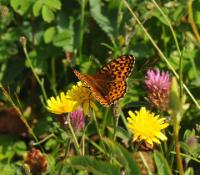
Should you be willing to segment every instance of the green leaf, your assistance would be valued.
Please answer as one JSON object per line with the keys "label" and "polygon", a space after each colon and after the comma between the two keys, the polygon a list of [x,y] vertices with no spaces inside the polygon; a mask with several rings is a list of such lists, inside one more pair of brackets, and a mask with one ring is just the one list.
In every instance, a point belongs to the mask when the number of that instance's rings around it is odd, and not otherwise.
{"label": "green leaf", "polygon": [[51,27],[47,29],[44,33],[44,39],[45,43],[50,43],[53,39],[54,36],[56,32],[56,28],[55,27]]}
{"label": "green leaf", "polygon": [[25,153],[27,148],[25,143],[23,141],[20,141],[16,142],[13,146],[16,153],[16,154],[21,156]]}
{"label": "green leaf", "polygon": [[10,3],[12,7],[15,11],[21,15],[24,15],[28,10],[31,5],[31,0],[10,0]]}
{"label": "green leaf", "polygon": [[61,2],[58,0],[45,0],[45,3],[50,9],[55,10],[60,10],[61,8]]}
{"label": "green leaf", "polygon": [[194,175],[194,171],[192,167],[190,167],[185,171],[184,175]]}
{"label": "green leaf", "polygon": [[163,155],[159,152],[155,150],[154,153],[154,158],[156,165],[158,173],[158,175],[172,175],[171,169],[170,168],[166,160]]}
{"label": "green leaf", "polygon": [[73,51],[73,33],[69,30],[66,30],[62,31],[63,32],[57,34],[54,38],[53,40],[53,44],[58,47],[62,47],[69,51]]}
{"label": "green leaf", "polygon": [[[121,127],[117,127],[116,134],[116,136],[124,141],[128,141],[127,142],[130,140],[131,136],[129,132],[123,128]],[[114,129],[110,127],[107,127],[110,132],[113,133],[114,133]]]}
{"label": "green leaf", "polygon": [[141,173],[139,168],[135,160],[134,159],[133,155],[126,150],[125,148],[118,144],[108,139],[104,139],[104,141],[107,145],[109,149],[112,154],[112,156],[116,157],[116,158],[122,165],[123,166],[125,167],[125,172],[126,170],[127,174],[135,174],[140,175]]}
{"label": "green leaf", "polygon": [[16,171],[17,171],[16,166],[15,168],[13,164],[9,164],[3,163],[1,161],[0,165],[0,169],[1,175],[10,175],[17,174]]}
{"label": "green leaf", "polygon": [[33,6],[33,12],[34,16],[37,16],[35,17],[39,16],[40,12],[41,9],[44,3],[44,1],[42,0],[37,0],[35,4]]}
{"label": "green leaf", "polygon": [[87,156],[73,156],[65,161],[66,165],[79,170],[86,170],[91,173],[97,175],[120,175],[120,167],[113,165],[108,162],[104,161],[99,161],[94,159],[94,158]]}
{"label": "green leaf", "polygon": [[49,23],[55,19],[55,16],[51,9],[49,8],[45,5],[42,7],[42,16],[44,20],[45,21]]}
{"label": "green leaf", "polygon": [[109,37],[113,37],[114,28],[113,28],[110,20],[106,16],[102,14],[101,6],[99,5],[101,5],[101,1],[99,0],[89,0],[91,9],[91,14],[92,16],[98,24],[102,29],[104,31],[108,34]]}
{"label": "green leaf", "polygon": [[45,149],[48,150],[55,148],[57,144],[57,141],[54,139],[49,139],[45,144]]}

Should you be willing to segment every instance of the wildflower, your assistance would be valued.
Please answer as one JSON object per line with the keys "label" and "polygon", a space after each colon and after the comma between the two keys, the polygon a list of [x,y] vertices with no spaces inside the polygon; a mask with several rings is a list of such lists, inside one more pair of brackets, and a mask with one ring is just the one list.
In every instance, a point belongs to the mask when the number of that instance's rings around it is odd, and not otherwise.
{"label": "wildflower", "polygon": [[75,84],[70,90],[68,90],[66,94],[63,92],[59,93],[61,94],[55,98],[53,97],[47,100],[47,109],[51,112],[57,114],[61,114],[75,111],[78,107],[82,106],[83,108],[84,114],[88,114],[89,110],[90,107],[94,109],[97,113],[98,109],[94,102],[95,101],[89,88],[85,87],[83,83],[82,82],[78,82],[76,86]]}
{"label": "wildflower", "polygon": [[85,121],[82,109],[78,109],[75,111],[70,113],[70,121],[72,126],[74,130],[75,131],[76,131],[83,128],[85,124]]}
{"label": "wildflower", "polygon": [[77,84],[72,87],[72,89],[67,92],[67,98],[70,100],[75,101],[78,105],[79,106],[81,105],[83,108],[84,114],[88,114],[89,110],[90,107],[97,111],[98,109],[94,102],[95,101],[94,97],[93,97],[90,89],[86,87],[85,87],[83,83],[79,81]]}
{"label": "wildflower", "polygon": [[145,83],[148,91],[148,98],[152,105],[158,108],[160,108],[164,111],[167,110],[169,101],[170,84],[170,80],[169,73],[167,72],[163,72],[165,71],[160,72],[160,70],[153,70],[149,69],[147,72],[145,79]]}
{"label": "wildflower", "polygon": [[72,100],[68,99],[64,92],[61,92],[60,95],[56,96],[56,98],[52,97],[51,98],[47,100],[47,109],[51,112],[57,114],[61,114],[73,111],[78,107],[77,101]]}
{"label": "wildflower", "polygon": [[155,114],[145,109],[147,108],[143,107],[139,110],[141,111],[135,111],[135,113],[134,113],[131,111],[129,111],[129,113],[130,117],[127,118],[128,122],[128,127],[131,131],[133,134],[133,141],[144,141],[148,144],[153,145],[154,142],[160,144],[160,140],[165,141],[163,140],[167,140],[167,138],[163,133],[162,135],[161,130],[167,127],[168,125],[169,124],[164,122],[165,119],[163,118],[159,118],[159,115],[155,115]]}
{"label": "wildflower", "polygon": [[26,155],[28,156],[26,156],[24,161],[26,166],[28,165],[30,169],[32,174],[34,175],[38,175],[42,174],[42,172],[46,171],[47,165],[47,161],[43,154],[40,151],[40,150],[34,148]]}

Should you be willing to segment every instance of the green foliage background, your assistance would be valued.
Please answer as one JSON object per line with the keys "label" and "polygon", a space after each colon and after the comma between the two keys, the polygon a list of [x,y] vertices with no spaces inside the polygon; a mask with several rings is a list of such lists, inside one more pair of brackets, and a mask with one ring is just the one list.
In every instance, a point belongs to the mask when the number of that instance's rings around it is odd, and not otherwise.
{"label": "green foliage background", "polygon": [[[84,73],[92,74],[104,64],[110,60],[124,54],[133,54],[136,58],[136,64],[133,72],[129,80],[129,89],[126,96],[119,102],[125,112],[130,109],[138,109],[141,105],[150,106],[145,99],[146,93],[144,86],[144,79],[146,71],[150,68],[158,68],[169,71],[172,77],[173,74],[167,66],[165,61],[161,58],[149,39],[133,17],[130,12],[121,0],[30,0],[0,0],[0,81],[12,97],[16,95],[20,102],[20,107],[31,124],[34,132],[40,140],[50,135],[54,135],[45,141],[42,145],[49,156],[54,168],[47,171],[50,173],[57,172],[61,165],[57,162],[63,153],[63,149],[66,145],[65,140],[70,137],[60,127],[55,118],[46,111],[44,100],[41,99],[42,92],[30,68],[19,40],[22,35],[27,39],[28,53],[37,75],[44,80],[44,86],[47,93],[48,97],[56,95],[61,91],[65,91],[78,81],[71,68],[75,68]],[[200,102],[199,98],[200,82],[200,41],[193,31],[191,22],[188,18],[189,12],[189,1],[179,0],[181,1],[156,1],[170,20],[175,32],[181,50],[183,71],[183,80],[197,101]],[[146,29],[178,73],[179,70],[179,54],[172,34],[167,22],[156,7],[153,1],[142,0],[129,0],[128,2],[133,10],[137,15]],[[27,136],[25,139],[15,133],[10,134],[10,130],[5,130],[1,129],[0,142],[0,169],[3,174],[21,173],[20,168],[22,165],[22,157],[26,151],[31,148],[31,136]],[[200,111],[188,95],[187,102],[190,106],[181,123],[181,131],[180,138],[183,142],[184,153],[192,156],[197,159],[199,155],[199,144],[197,150],[192,150],[184,143],[188,135],[195,135],[194,130],[196,124],[200,123]],[[192,6],[193,18],[193,22],[199,30],[200,28],[200,0],[194,0]],[[10,105],[5,97],[1,94],[2,107],[1,111],[8,110]],[[199,172],[197,162],[193,161],[187,163],[187,170],[191,163],[194,174]],[[72,168],[63,168],[63,174],[70,171],[76,173]],[[176,163],[170,165],[172,171],[176,174]],[[106,115],[106,109],[99,105],[103,116]],[[107,119],[107,124],[113,119]],[[7,124],[1,126],[6,128],[9,123]],[[156,153],[158,161],[160,155]],[[113,165],[108,165],[111,169]],[[108,112],[107,117],[111,114]]]}

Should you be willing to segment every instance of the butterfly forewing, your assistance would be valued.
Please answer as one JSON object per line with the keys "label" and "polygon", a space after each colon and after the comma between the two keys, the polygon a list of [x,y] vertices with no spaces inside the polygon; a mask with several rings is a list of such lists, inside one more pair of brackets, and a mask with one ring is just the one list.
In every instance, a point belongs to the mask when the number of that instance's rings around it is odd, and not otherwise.
{"label": "butterfly forewing", "polygon": [[88,75],[84,75],[78,72],[79,71],[74,71],[77,77],[87,85],[91,90],[96,99],[102,104],[108,106],[110,105],[122,97],[123,97],[126,92],[127,87],[126,80],[127,78],[130,74],[132,70],[135,60],[133,56],[129,55],[123,55],[116,59],[111,61],[105,65],[93,76]]}

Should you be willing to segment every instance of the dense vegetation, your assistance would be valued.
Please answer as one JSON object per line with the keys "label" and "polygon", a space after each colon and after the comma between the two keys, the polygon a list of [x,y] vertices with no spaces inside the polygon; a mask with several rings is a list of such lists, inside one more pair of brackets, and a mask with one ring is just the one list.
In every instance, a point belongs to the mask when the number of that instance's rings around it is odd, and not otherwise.
{"label": "dense vegetation", "polygon": [[[146,0],[25,0],[0,0],[0,78],[1,82],[0,125],[0,175],[25,174],[100,174],[116,175],[121,174],[181,174],[195,175],[200,174],[200,145],[199,141],[200,133],[200,46],[200,0],[176,1]],[[113,105],[106,107],[99,103],[99,99],[94,94],[94,88],[88,88],[86,84],[77,84],[78,80],[73,71],[75,69],[84,74],[94,75],[101,67],[111,60],[118,58],[122,55],[132,55],[136,58],[134,68],[127,80],[128,89],[124,97]],[[99,86],[91,84],[104,92],[106,87],[101,87],[109,81],[99,80]],[[160,124],[154,125],[153,119],[157,114],[162,120]],[[134,118],[141,116],[145,120],[134,123]],[[156,137],[150,140],[144,136],[155,133]],[[139,134],[140,129],[144,131],[145,135]],[[120,84],[125,82],[126,76]]]}

